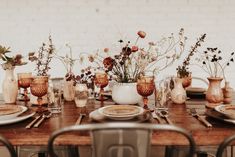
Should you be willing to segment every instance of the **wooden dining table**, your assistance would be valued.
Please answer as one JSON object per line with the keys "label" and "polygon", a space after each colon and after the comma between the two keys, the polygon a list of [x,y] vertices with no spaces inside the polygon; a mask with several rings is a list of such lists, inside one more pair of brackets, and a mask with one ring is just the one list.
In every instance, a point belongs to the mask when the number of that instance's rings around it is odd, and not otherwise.
{"label": "wooden dining table", "polygon": [[[26,129],[26,125],[30,123],[34,118],[34,117],[29,118],[26,120],[12,124],[4,125],[0,125],[0,134],[4,135],[13,145],[18,146],[46,146],[48,141],[49,136],[55,131],[64,127],[68,126],[75,125],[80,113],[85,111],[87,114],[82,121],[82,124],[95,123],[89,119],[88,114],[92,111],[101,107],[102,106],[111,105],[115,103],[110,100],[106,101],[102,103],[91,98],[88,102],[85,108],[78,108],[73,101],[71,102],[65,102],[62,106],[62,112],[59,114],[55,114],[50,118],[45,120],[38,128],[34,128]],[[189,101],[184,104],[175,104],[171,102],[169,104],[169,117],[174,125],[181,127],[191,132],[195,140],[197,145],[202,146],[212,146],[220,144],[224,139],[226,137],[230,135],[235,134],[235,124],[226,123],[209,117],[205,118],[214,126],[209,128],[202,123],[190,114],[188,111],[189,106],[191,106],[199,109],[203,109],[207,110],[205,107],[204,101],[198,101],[196,100],[191,102]],[[182,135],[178,135],[174,133],[170,132],[154,132],[152,139],[152,145],[157,145],[161,146],[168,145],[188,145],[187,141]],[[75,145],[84,146],[91,145],[91,139],[89,134],[90,133],[86,132],[81,134],[67,134],[59,138],[56,142],[56,144],[61,145]],[[160,123],[155,119],[151,118],[151,119],[145,123],[153,123],[157,125]],[[28,105],[31,111],[37,108],[36,106],[31,106],[29,103]],[[18,102],[13,105],[24,105],[24,102]],[[166,123],[164,120],[161,122]]]}

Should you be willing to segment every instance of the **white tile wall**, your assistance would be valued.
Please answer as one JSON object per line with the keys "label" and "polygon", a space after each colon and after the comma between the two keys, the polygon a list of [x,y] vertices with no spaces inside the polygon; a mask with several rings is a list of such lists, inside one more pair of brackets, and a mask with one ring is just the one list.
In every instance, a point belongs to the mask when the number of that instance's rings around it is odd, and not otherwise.
{"label": "white tile wall", "polygon": [[[225,52],[229,53],[235,50],[235,0],[140,0],[56,0],[0,0],[0,45],[11,46],[12,52],[21,52],[26,54],[30,51],[34,51],[38,49],[43,41],[47,40],[48,34],[50,33],[56,46],[63,54],[67,49],[61,48],[68,42],[73,48],[73,53],[77,56],[82,52],[92,52],[99,48],[109,47],[114,44],[121,38],[127,38],[131,40],[135,40],[135,33],[139,30],[143,30],[147,32],[146,41],[154,40],[158,40],[161,36],[170,34],[172,32],[177,33],[180,28],[184,26],[186,34],[189,38],[187,46],[187,50],[202,33],[207,33],[206,46],[214,47],[218,47]],[[52,70],[50,72],[52,76],[63,76],[65,72],[62,65],[58,61],[54,61]],[[227,77],[235,89],[235,73],[233,64],[228,71]],[[16,72],[32,70],[32,63],[22,67],[17,67]],[[172,67],[158,75],[160,78],[170,73],[175,73],[175,67]],[[193,75],[197,76],[206,77],[200,70],[192,68]],[[0,68],[0,83],[2,80],[5,72]],[[77,62],[76,71],[78,72],[81,66]],[[175,66],[182,62],[177,62]]]}

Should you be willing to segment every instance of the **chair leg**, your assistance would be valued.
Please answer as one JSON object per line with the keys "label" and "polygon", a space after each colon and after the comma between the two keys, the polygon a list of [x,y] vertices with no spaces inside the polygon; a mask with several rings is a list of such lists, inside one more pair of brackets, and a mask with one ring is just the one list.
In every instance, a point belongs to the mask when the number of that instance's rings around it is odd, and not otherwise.
{"label": "chair leg", "polygon": [[79,157],[79,151],[77,146],[70,145],[69,147],[68,145],[68,156],[71,157]]}

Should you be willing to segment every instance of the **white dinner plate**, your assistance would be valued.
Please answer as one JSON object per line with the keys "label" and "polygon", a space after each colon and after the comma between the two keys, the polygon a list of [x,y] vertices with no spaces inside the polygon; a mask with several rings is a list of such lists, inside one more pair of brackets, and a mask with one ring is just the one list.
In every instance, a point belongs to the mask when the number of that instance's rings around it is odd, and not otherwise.
{"label": "white dinner plate", "polygon": [[98,109],[98,112],[107,117],[114,120],[129,120],[135,118],[135,117],[140,115],[143,114],[144,110],[142,107],[131,105],[110,105]]}
{"label": "white dinner plate", "polygon": [[3,120],[12,119],[25,112],[25,110],[26,112],[28,108],[24,106],[17,106],[15,107],[19,107],[22,109],[20,111],[15,113],[4,115],[0,115],[0,120]]}
{"label": "white dinner plate", "polygon": [[35,112],[22,116],[17,117],[10,119],[8,119],[0,120],[0,125],[3,125],[15,123],[25,120],[31,117],[36,113]]}
{"label": "white dinner plate", "polygon": [[218,105],[220,106],[216,106],[214,109],[218,112],[222,114],[231,119],[235,119],[235,105]]}

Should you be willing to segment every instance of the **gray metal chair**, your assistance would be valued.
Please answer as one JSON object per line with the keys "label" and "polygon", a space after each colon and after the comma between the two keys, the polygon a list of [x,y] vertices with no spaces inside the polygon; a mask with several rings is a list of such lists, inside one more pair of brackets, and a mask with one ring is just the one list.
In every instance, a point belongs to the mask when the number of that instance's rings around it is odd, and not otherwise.
{"label": "gray metal chair", "polygon": [[17,154],[13,146],[6,138],[1,135],[0,136],[0,143],[1,143],[6,147],[9,152],[11,157],[17,157]]}
{"label": "gray metal chair", "polygon": [[224,150],[230,145],[231,145],[231,143],[235,141],[235,134],[233,135],[232,135],[224,139],[224,140],[219,146],[217,150],[216,157],[222,157],[223,155]]}
{"label": "gray metal chair", "polygon": [[[168,125],[145,124],[141,123],[120,123],[108,123],[77,125],[67,127],[54,132],[50,137],[48,143],[48,152],[51,157],[57,157],[54,151],[53,146],[54,140],[59,136],[66,133],[77,131],[90,131],[92,139],[93,156],[96,157],[145,157],[149,156],[149,151],[151,143],[151,135],[152,131],[156,130],[161,131],[170,131],[175,132],[181,134],[186,137],[189,142],[189,148],[188,157],[192,157],[195,152],[195,143],[190,133],[183,129],[176,126]],[[78,138],[74,140],[79,140]]]}

